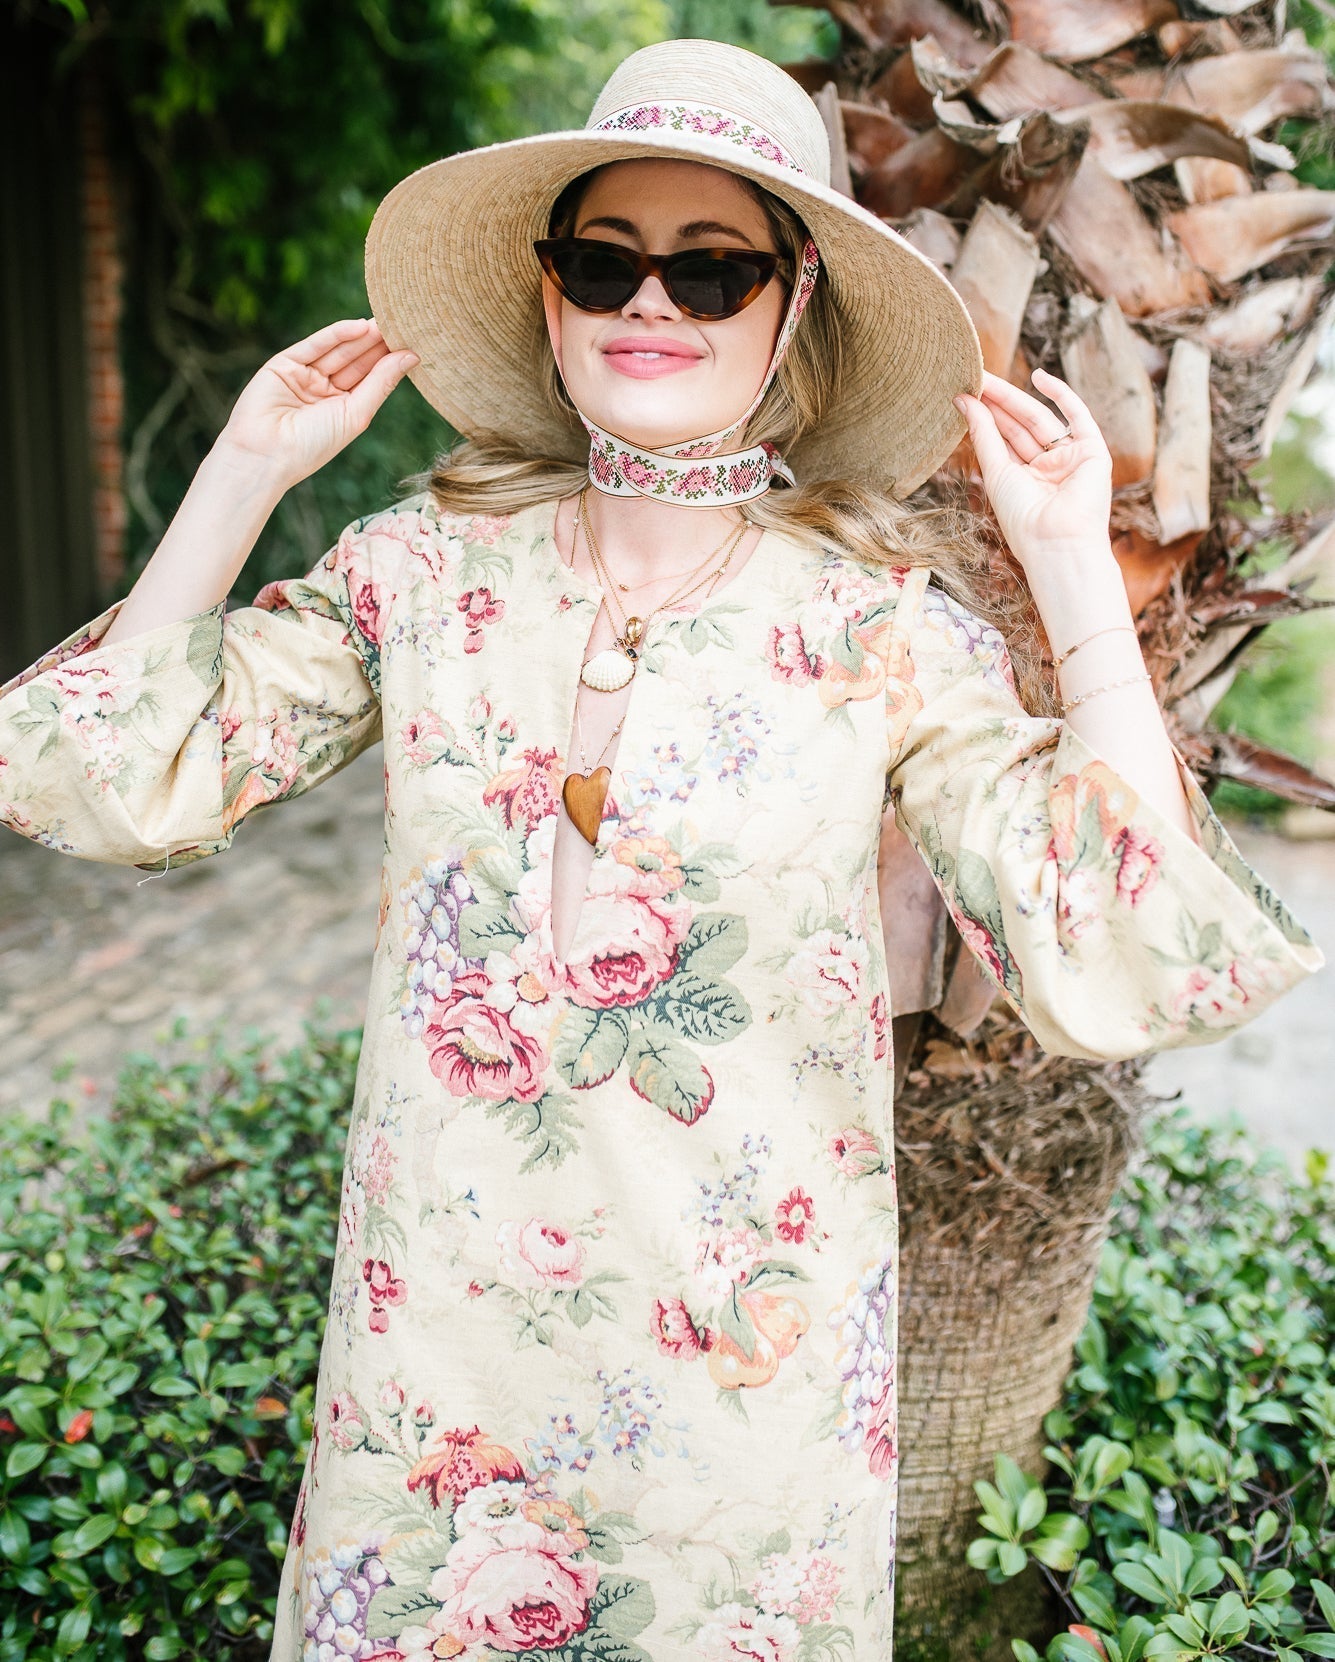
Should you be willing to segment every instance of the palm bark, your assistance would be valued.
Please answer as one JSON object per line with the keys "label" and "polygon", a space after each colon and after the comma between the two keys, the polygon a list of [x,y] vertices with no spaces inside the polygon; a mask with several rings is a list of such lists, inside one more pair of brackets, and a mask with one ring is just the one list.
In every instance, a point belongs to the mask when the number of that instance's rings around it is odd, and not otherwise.
{"label": "palm bark", "polygon": [[[932,258],[954,282],[978,328],[987,368],[1024,386],[1038,364],[1070,380],[1096,414],[1114,457],[1113,541],[1170,733],[1204,785],[1229,777],[1305,804],[1335,811],[1335,787],[1296,761],[1209,725],[1246,649],[1273,620],[1321,605],[1306,593],[1334,531],[1273,507],[1253,477],[1312,363],[1332,306],[1323,284],[1335,242],[1335,193],[1303,185],[1276,128],[1297,121],[1308,140],[1329,137],[1335,91],[1325,60],[1284,24],[1284,6],[1219,0],[865,0],[824,0],[842,35],[835,59],[788,66],[824,111],[845,187]],[[1136,1062],[1104,1067],[1043,1055],[965,952],[923,867],[892,825],[882,841],[882,878],[915,934],[890,941],[897,1075],[897,1168],[902,1216],[901,1405],[898,1655],[1010,1657],[1009,1636],[1025,1632],[1041,1646],[1053,1624],[1033,1583],[993,1591],[963,1561],[977,1513],[972,1485],[1002,1449],[1031,1471],[1042,1470],[1042,1417],[1059,1399],[1107,1230],[1109,1202],[1131,1158],[1146,1097]],[[987,518],[967,443],[940,476],[966,481]],[[994,581],[1017,580],[997,539]],[[1256,554],[1279,545],[1283,564],[1259,573]]]}

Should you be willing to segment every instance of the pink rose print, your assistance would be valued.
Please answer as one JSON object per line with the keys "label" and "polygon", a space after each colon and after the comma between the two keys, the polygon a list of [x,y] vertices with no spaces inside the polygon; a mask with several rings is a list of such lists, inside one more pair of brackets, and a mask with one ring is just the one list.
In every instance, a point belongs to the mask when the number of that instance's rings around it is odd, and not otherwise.
{"label": "pink rose print", "polygon": [[438,716],[429,709],[424,709],[404,725],[400,738],[406,757],[416,765],[428,765],[439,753],[439,743],[445,736],[442,724]]}
{"label": "pink rose print", "polygon": [[379,647],[381,642],[383,596],[380,588],[356,570],[348,570],[348,592],[353,617],[359,631],[368,642]]}
{"label": "pink rose print", "polygon": [[1113,850],[1118,860],[1116,890],[1118,897],[1135,907],[1153,887],[1159,873],[1158,869],[1164,853],[1161,843],[1135,826],[1128,826],[1114,839]]}
{"label": "pink rose print", "polygon": [[495,546],[510,525],[512,515],[478,515],[469,520],[467,530],[468,540],[488,547]]}
{"label": "pink rose print", "polygon": [[775,1208],[775,1231],[785,1241],[799,1245],[805,1240],[814,1219],[814,1203],[800,1186],[794,1188]]}
{"label": "pink rose print", "polygon": [[457,599],[457,609],[464,614],[466,632],[463,645],[466,653],[475,653],[480,651],[484,643],[484,627],[492,624],[504,616],[505,602],[501,599],[494,599],[491,590],[485,586],[463,592]]}
{"label": "pink rose print", "polygon": [[590,895],[586,898],[580,920],[580,939],[584,944],[581,954],[568,960],[565,969],[566,992],[572,1003],[588,1008],[608,1008],[641,1003],[675,971],[678,947],[689,929],[690,907],[668,904],[663,899],[624,891]]}
{"label": "pink rose print", "polygon": [[390,1265],[386,1261],[367,1258],[363,1265],[363,1279],[367,1282],[370,1292],[371,1308],[368,1314],[369,1330],[380,1335],[387,1331],[389,1323],[388,1308],[404,1304],[407,1296],[406,1284],[401,1279],[393,1277]]}
{"label": "pink rose print", "polygon": [[980,923],[952,909],[952,918],[965,944],[984,964],[1003,985],[1006,977],[1005,967],[995,946],[992,934]]}
{"label": "pink rose print", "polygon": [[707,1328],[698,1328],[693,1321],[683,1300],[672,1297],[665,1299],[655,1298],[653,1302],[650,1327],[661,1353],[677,1357],[692,1357],[711,1347],[713,1338]]}
{"label": "pink rose print", "polygon": [[361,1447],[366,1440],[367,1430],[355,1401],[346,1391],[335,1394],[330,1400],[327,1411],[327,1417],[331,1439],[338,1448],[345,1451],[351,1451]]}
{"label": "pink rose print", "polygon": [[889,1052],[888,1015],[887,999],[883,993],[878,993],[873,999],[869,1014],[870,1024],[873,1037],[873,1060],[878,1061],[884,1060]]}
{"label": "pink rose print", "polygon": [[831,1558],[815,1553],[790,1555],[770,1554],[763,1561],[760,1573],[751,1584],[751,1592],[758,1605],[769,1611],[790,1616],[800,1625],[832,1619],[841,1584],[840,1571]]}
{"label": "pink rose print", "polygon": [[681,888],[685,880],[679,855],[664,838],[649,836],[623,838],[615,843],[612,850],[615,861],[636,873],[635,886],[637,894],[644,899],[657,900]]}
{"label": "pink rose print", "polygon": [[700,1662],[765,1662],[793,1662],[802,1634],[793,1618],[733,1601],[716,1607],[695,1635],[694,1653]]}
{"label": "pink rose print", "polygon": [[423,1489],[435,1507],[456,1503],[472,1488],[499,1480],[524,1481],[525,1475],[519,1459],[505,1446],[489,1441],[476,1423],[470,1430],[455,1428],[440,1433],[435,1440],[436,1450],[422,1459],[409,1472],[406,1482],[410,1490]]}
{"label": "pink rose print", "polygon": [[532,1102],[542,1095],[547,1056],[540,1040],[518,1029],[507,1013],[488,1001],[493,982],[483,973],[476,971],[456,977],[447,1000],[436,1003],[422,1036],[430,1054],[430,1067],[453,1096],[479,1096],[490,1100]]}
{"label": "pink rose print", "polygon": [[856,1178],[884,1170],[884,1159],[879,1145],[874,1137],[860,1128],[848,1126],[829,1139],[826,1149],[837,1169],[846,1176]]}
{"label": "pink rose print", "polygon": [[500,805],[507,827],[523,826],[531,831],[543,818],[557,814],[562,777],[560,759],[556,750],[531,748],[522,752],[515,765],[494,776],[484,789],[483,800],[487,806]]}
{"label": "pink rose print", "polygon": [[800,625],[794,622],[774,626],[770,629],[767,649],[773,679],[802,687],[820,678],[827,668],[825,661],[820,655],[807,652]]}
{"label": "pink rose print", "polygon": [[622,460],[621,471],[626,480],[643,489],[651,489],[658,481],[658,476],[656,471],[638,459],[628,457]]}
{"label": "pink rose print", "polygon": [[476,1645],[509,1653],[562,1646],[588,1625],[590,1603],[599,1581],[599,1566],[593,1561],[580,1561],[547,1546],[540,1526],[531,1526],[540,1539],[522,1538],[512,1546],[507,1533],[476,1530],[465,1533],[449,1550],[445,1565],[432,1577],[429,1587],[432,1596],[443,1599],[439,1620],[465,1647]]}
{"label": "pink rose print", "polygon": [[521,1226],[517,1220],[503,1221],[496,1235],[502,1272],[516,1285],[532,1287],[574,1287],[582,1283],[585,1252],[583,1243],[556,1225],[533,1217]]}
{"label": "pink rose print", "polygon": [[857,1004],[867,964],[867,948],[864,939],[839,931],[824,929],[813,933],[799,952],[794,953],[789,970],[789,978],[803,1003],[817,1015],[834,1015]]}
{"label": "pink rose print", "polygon": [[595,482],[608,486],[615,484],[618,476],[614,460],[601,448],[595,446],[591,448],[589,463],[590,472]]}
{"label": "pink rose print", "polygon": [[730,489],[737,493],[749,492],[761,479],[761,464],[755,461],[744,461],[736,464],[728,470],[728,481]]}
{"label": "pink rose print", "polygon": [[1174,1024],[1186,1024],[1190,1019],[1207,1027],[1235,1025],[1240,1010],[1256,998],[1271,991],[1271,968],[1258,960],[1236,959],[1217,969],[1197,964],[1183,972],[1182,984],[1170,1007],[1170,1018]]}

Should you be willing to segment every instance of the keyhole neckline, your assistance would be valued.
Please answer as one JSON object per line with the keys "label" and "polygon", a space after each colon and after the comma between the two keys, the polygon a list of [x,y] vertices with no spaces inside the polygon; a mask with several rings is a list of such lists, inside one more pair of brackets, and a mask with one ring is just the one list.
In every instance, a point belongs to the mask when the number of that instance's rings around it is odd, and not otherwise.
{"label": "keyhole neckline", "polygon": [[[734,573],[725,573],[725,580],[712,590],[701,590],[678,605],[658,612],[655,621],[667,621],[692,617],[714,601],[732,597],[747,581],[774,533],[761,526],[760,533],[741,567]],[[603,590],[595,577],[588,577],[576,571],[564,560],[556,535],[556,521],[563,499],[556,499],[547,505],[546,535],[543,540],[551,574],[556,577],[571,598],[588,600],[596,607],[604,602]]]}

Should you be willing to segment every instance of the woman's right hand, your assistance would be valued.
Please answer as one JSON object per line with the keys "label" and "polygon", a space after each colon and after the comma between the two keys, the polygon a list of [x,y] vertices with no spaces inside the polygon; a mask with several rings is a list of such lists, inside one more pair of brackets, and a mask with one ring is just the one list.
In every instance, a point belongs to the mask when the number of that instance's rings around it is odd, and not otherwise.
{"label": "woman's right hand", "polygon": [[348,318],[331,324],[270,358],[243,389],[214,449],[245,471],[255,468],[284,491],[314,473],[364,431],[397,382],[420,360],[410,351],[391,352],[373,320]]}

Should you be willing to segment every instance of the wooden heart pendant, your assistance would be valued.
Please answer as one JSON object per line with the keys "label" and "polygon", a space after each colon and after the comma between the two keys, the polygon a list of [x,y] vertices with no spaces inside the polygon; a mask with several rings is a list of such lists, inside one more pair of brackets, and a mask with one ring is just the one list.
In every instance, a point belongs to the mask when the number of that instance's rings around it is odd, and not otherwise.
{"label": "wooden heart pendant", "polygon": [[569,817],[586,841],[592,845],[596,844],[605,801],[610,781],[610,768],[601,765],[588,774],[573,772],[565,777],[562,789],[562,798]]}

